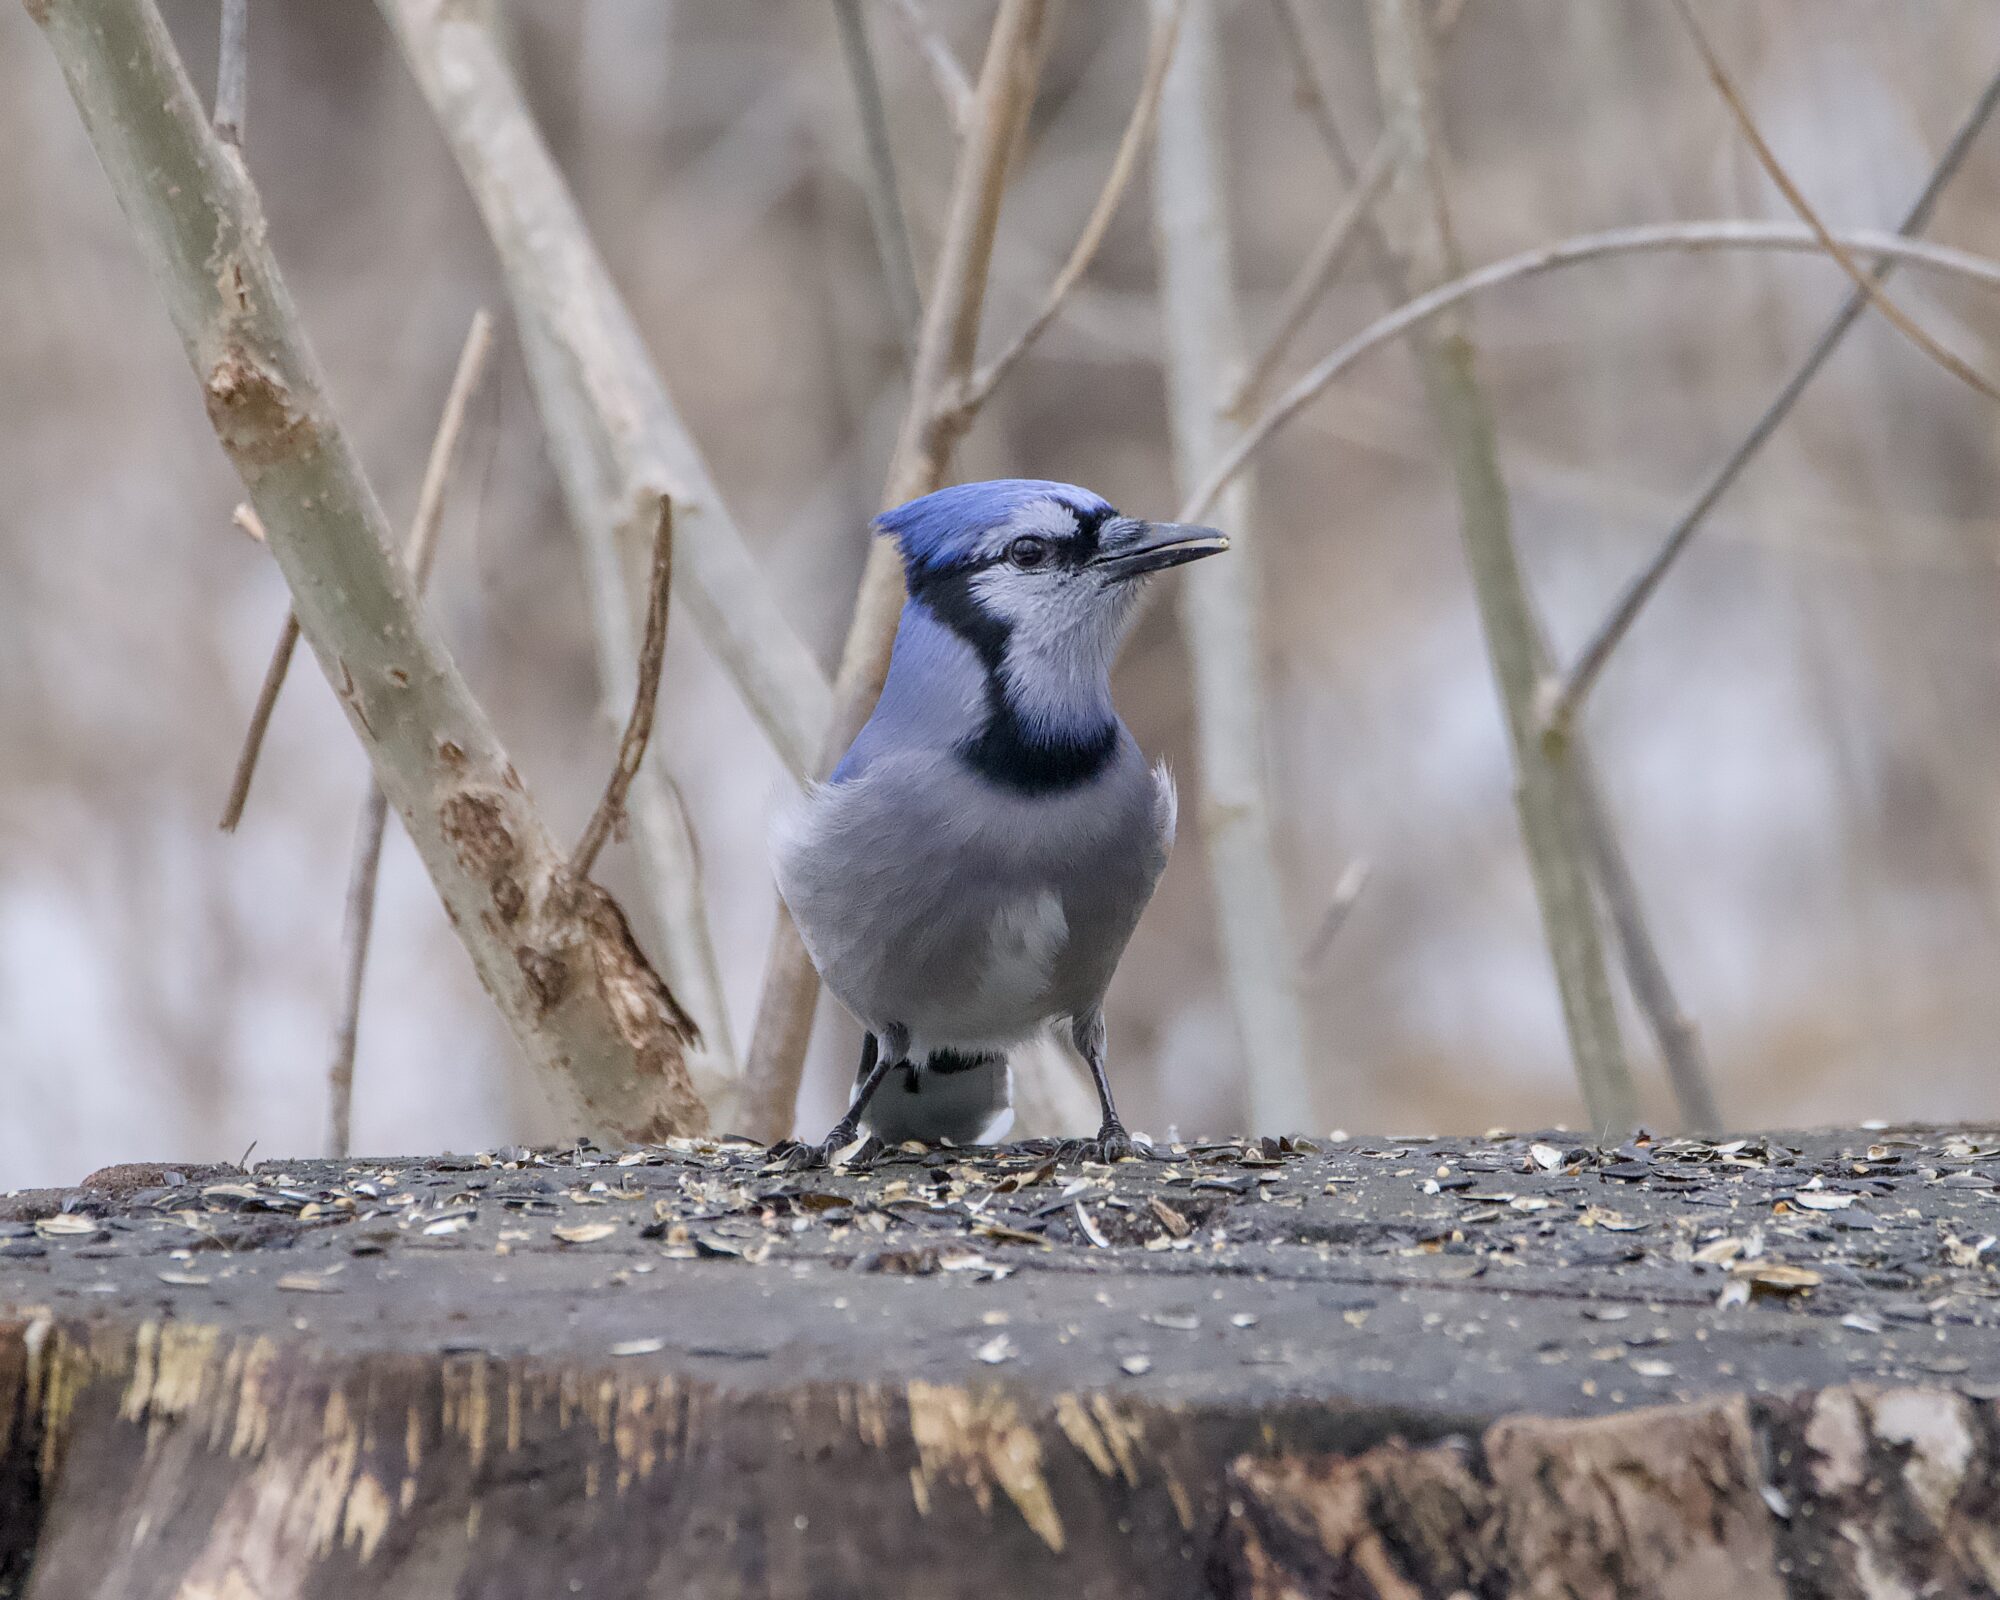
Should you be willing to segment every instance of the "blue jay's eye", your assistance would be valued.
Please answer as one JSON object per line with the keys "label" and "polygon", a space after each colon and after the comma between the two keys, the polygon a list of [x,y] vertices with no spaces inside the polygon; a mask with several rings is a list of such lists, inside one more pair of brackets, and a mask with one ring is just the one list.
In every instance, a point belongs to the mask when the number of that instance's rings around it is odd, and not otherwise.
{"label": "blue jay's eye", "polygon": [[1007,558],[1016,567],[1024,569],[1034,569],[1044,564],[1050,556],[1050,547],[1047,540],[1033,536],[1022,536],[1013,540],[1007,547]]}

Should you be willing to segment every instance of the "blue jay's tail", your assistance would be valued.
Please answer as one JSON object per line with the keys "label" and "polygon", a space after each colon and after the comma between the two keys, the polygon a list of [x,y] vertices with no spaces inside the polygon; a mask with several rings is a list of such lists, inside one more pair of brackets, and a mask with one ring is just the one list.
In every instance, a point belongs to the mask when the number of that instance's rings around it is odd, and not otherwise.
{"label": "blue jay's tail", "polygon": [[893,1068],[873,1096],[860,1121],[863,1128],[890,1145],[912,1139],[929,1144],[947,1140],[956,1144],[990,1144],[1004,1137],[1013,1120],[1010,1071],[1005,1053],[942,1050],[929,1053],[921,1063],[906,1063]]}

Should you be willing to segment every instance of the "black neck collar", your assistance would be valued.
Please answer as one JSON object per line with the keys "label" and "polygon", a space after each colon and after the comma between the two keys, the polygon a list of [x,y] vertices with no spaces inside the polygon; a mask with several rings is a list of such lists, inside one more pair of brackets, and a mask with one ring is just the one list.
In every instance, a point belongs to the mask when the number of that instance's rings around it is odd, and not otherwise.
{"label": "black neck collar", "polygon": [[971,572],[960,570],[919,575],[911,584],[911,596],[974,649],[984,670],[988,714],[979,730],[959,743],[955,752],[971,769],[1002,788],[1028,795],[1059,793],[1092,781],[1110,763],[1117,747],[1118,725],[1112,716],[1097,725],[1051,735],[1027,727],[1007,694],[1003,671],[1010,626],[981,609],[970,590]]}

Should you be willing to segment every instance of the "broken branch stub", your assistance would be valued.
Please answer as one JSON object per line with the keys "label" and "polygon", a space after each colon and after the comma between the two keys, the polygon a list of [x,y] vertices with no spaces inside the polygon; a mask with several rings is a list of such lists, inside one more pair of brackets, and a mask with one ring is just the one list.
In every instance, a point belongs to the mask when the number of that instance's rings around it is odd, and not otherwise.
{"label": "broken branch stub", "polygon": [[261,205],[239,157],[214,135],[152,0],[51,0],[35,10],[201,382],[213,428],[249,490],[303,630],[408,831],[483,982],[542,1081],[585,1131],[608,1138],[648,1140],[701,1129],[706,1119],[685,1072],[686,1018],[634,943],[619,909],[600,888],[572,880],[558,848],[391,550],[386,518],[334,415],[293,304],[268,247]]}

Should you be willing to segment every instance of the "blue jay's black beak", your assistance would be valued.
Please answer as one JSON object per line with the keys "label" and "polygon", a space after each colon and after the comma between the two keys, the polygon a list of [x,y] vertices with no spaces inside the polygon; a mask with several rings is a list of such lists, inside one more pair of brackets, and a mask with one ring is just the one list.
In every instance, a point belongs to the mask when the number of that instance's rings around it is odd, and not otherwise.
{"label": "blue jay's black beak", "polygon": [[1117,579],[1131,579],[1191,562],[1229,549],[1230,539],[1214,528],[1174,523],[1136,523],[1128,524],[1136,531],[1132,541],[1119,543],[1096,557],[1090,564]]}

